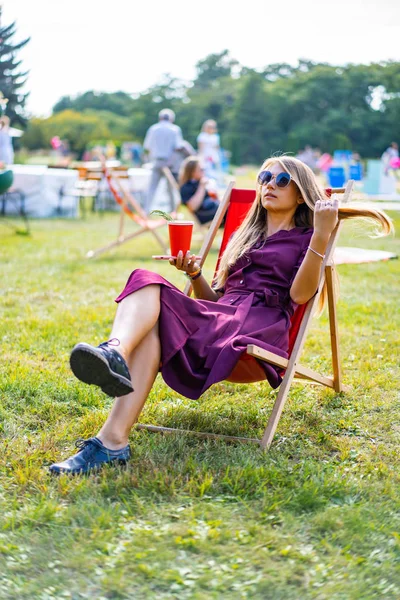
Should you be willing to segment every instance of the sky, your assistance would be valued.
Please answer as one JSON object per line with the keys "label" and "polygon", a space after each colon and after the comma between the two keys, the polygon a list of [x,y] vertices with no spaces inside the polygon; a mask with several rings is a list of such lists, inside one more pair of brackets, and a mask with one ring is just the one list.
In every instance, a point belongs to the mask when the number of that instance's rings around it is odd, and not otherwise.
{"label": "sky", "polygon": [[115,0],[111,2],[102,0],[2,0],[2,26],[16,20],[17,28],[14,43],[30,36],[32,40],[18,54],[24,70],[30,70],[25,91],[30,91],[26,106],[29,115],[48,116],[54,104],[64,95],[75,95],[90,90],[111,92],[121,90],[130,93],[139,93],[161,80],[165,72],[189,82],[196,76],[195,64],[209,54],[229,49],[230,53],[241,65],[257,69],[276,62],[286,62],[295,66],[299,58],[333,64],[364,63],[392,60],[400,61],[400,0],[337,0],[333,2],[321,0],[288,0],[281,2],[262,0],[227,1],[223,0],[198,0],[194,2],[179,0]]}

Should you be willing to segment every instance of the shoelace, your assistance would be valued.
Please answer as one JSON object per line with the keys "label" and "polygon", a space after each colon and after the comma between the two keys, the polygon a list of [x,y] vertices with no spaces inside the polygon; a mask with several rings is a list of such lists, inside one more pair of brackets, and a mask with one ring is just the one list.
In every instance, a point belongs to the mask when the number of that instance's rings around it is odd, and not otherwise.
{"label": "shoelace", "polygon": [[79,439],[75,441],[75,447],[76,447],[82,450],[86,447],[94,443],[93,438],[86,439],[80,438]]}
{"label": "shoelace", "polygon": [[[111,339],[107,341],[100,344],[99,347],[108,346],[114,346],[116,347],[120,345],[120,340],[117,338],[111,338]],[[118,342],[116,343],[111,343],[113,342]]]}
{"label": "shoelace", "polygon": [[[87,439],[79,438],[79,439],[75,441],[75,446],[81,450],[89,446],[99,446],[101,449],[101,445],[100,443],[98,444],[96,443],[97,439],[91,438]],[[112,453],[113,451],[103,447],[103,451]]]}
{"label": "shoelace", "polygon": [[[101,343],[98,347],[101,348],[114,347],[112,346],[116,347],[120,345],[120,340],[117,338],[111,338],[111,339],[105,342]],[[116,360],[127,368],[128,368],[125,360],[118,351],[114,351],[114,357]],[[118,343],[114,344],[110,342],[115,342],[113,341],[117,342]],[[130,376],[129,374],[129,378],[130,380]]]}

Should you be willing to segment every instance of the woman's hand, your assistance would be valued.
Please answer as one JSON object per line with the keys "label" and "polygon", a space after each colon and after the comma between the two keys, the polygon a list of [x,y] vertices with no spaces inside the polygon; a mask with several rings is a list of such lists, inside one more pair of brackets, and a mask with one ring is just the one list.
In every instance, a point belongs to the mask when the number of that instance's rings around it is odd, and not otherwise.
{"label": "woman's hand", "polygon": [[200,268],[200,264],[196,260],[196,256],[189,251],[188,250],[184,256],[182,251],[179,251],[176,259],[170,259],[169,262],[172,266],[174,266],[179,270],[189,274],[196,272]]}
{"label": "woman's hand", "polygon": [[314,232],[321,236],[329,237],[336,226],[338,221],[338,212],[339,202],[335,194],[332,198],[325,201],[321,200],[318,200],[315,205],[314,216]]}

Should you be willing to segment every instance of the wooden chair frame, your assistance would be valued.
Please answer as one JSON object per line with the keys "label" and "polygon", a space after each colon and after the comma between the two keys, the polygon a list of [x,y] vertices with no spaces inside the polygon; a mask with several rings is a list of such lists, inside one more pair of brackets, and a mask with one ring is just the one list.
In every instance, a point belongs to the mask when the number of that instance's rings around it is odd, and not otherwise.
{"label": "wooden chair frame", "polygon": [[[288,360],[274,353],[269,352],[255,345],[248,345],[247,354],[284,369],[285,373],[277,395],[273,409],[264,433],[261,439],[221,435],[213,433],[184,430],[141,424],[137,424],[137,429],[145,429],[152,432],[171,432],[190,433],[205,438],[222,439],[228,441],[235,441],[256,443],[264,449],[268,449],[272,442],[291,386],[294,379],[326,386],[340,392],[348,390],[343,383],[340,359],[336,302],[334,288],[334,271],[333,256],[342,224],[340,220],[330,238],[322,265],[317,294],[308,301],[292,351]],[[322,375],[311,369],[299,363],[300,358],[318,301],[325,282],[327,287],[331,352],[333,375],[329,376]],[[228,208],[233,185],[233,181],[228,187],[200,252],[202,266],[205,261],[221,222]],[[349,181],[345,188],[336,188],[331,192],[345,194],[341,203],[347,203],[352,193],[354,181]],[[187,295],[191,295],[191,286],[189,281],[184,291]]]}
{"label": "wooden chair frame", "polygon": [[[112,193],[116,201],[121,207],[121,211],[118,234],[116,240],[96,250],[91,250],[86,254],[86,258],[93,258],[105,252],[121,245],[145,233],[151,233],[161,247],[164,254],[168,253],[168,246],[155,229],[166,226],[166,221],[162,219],[155,220],[149,219],[139,203],[135,198],[125,187],[121,181],[128,178],[123,169],[108,170],[104,165],[103,170],[109,184]],[[125,217],[126,213],[140,228],[128,235],[124,234]]]}
{"label": "wooden chair frame", "polygon": [[162,168],[163,174],[167,182],[168,192],[171,196],[172,203],[173,201],[173,196],[175,192],[178,197],[180,202],[175,203],[175,208],[173,212],[177,212],[178,208],[181,203],[180,198],[180,189],[179,185],[168,166]]}

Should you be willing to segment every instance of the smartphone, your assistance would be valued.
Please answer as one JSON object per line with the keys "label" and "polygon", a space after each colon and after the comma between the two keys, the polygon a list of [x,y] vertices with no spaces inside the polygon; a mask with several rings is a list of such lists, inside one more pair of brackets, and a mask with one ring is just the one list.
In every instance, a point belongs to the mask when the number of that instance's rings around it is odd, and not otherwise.
{"label": "smartphone", "polygon": [[152,258],[156,260],[166,260],[175,259],[177,258],[173,256],[161,255],[152,255]]}
{"label": "smartphone", "polygon": [[[167,260],[174,259],[174,261],[177,257],[176,256],[164,255],[152,255],[152,258],[156,260]],[[196,255],[195,260],[201,260],[202,258],[201,256],[197,256]]]}

